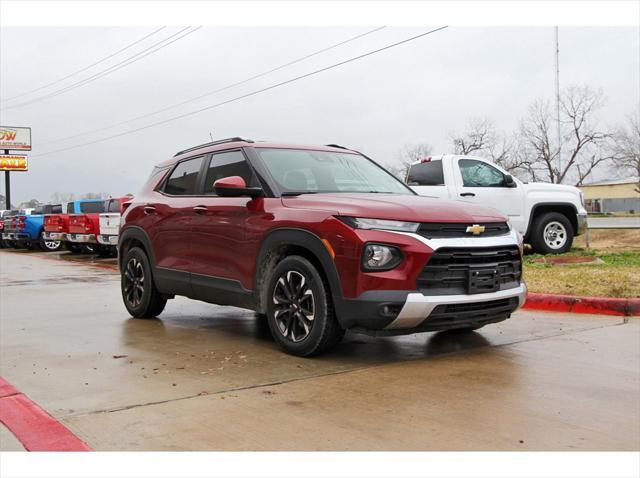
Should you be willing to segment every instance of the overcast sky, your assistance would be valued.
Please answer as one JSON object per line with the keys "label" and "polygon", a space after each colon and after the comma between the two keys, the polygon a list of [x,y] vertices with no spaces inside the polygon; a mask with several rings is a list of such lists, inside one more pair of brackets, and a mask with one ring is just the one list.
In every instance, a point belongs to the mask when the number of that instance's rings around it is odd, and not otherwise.
{"label": "overcast sky", "polygon": [[[105,192],[115,195],[138,191],[154,164],[174,154],[177,150],[217,138],[239,135],[253,139],[315,144],[338,143],[361,150],[380,162],[392,163],[397,151],[406,143],[429,142],[437,153],[450,151],[448,137],[454,131],[463,129],[469,117],[489,117],[501,132],[516,128],[529,103],[537,97],[554,95],[554,32],[552,27],[453,27],[347,65],[224,106],[143,131],[77,149],[42,156],[38,154],[104,137],[242,95],[429,30],[424,28],[390,27],[256,80],[172,110],[113,129],[57,143],[42,143],[120,122],[211,91],[278,66],[374,28],[205,27],[167,47],[105,77],[60,95],[24,107],[0,111],[0,125],[32,127],[33,147],[29,173],[12,173],[12,202],[16,203],[33,198],[48,202],[54,192]],[[3,27],[0,32],[0,97],[7,98],[55,81],[132,43],[157,28]],[[600,113],[605,124],[619,124],[640,103],[640,39],[638,27],[560,27],[561,85],[584,84],[603,89],[608,102]],[[169,26],[140,44],[85,72],[20,99],[35,98],[88,77],[180,30]]]}

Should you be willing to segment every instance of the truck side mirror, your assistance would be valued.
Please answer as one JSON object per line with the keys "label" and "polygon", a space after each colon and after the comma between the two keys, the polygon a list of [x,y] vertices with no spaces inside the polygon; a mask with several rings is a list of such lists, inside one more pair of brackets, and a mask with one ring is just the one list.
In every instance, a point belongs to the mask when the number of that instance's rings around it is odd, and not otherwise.
{"label": "truck side mirror", "polygon": [[505,186],[509,188],[513,188],[517,187],[517,186],[512,176],[508,174],[506,174],[504,178],[504,182]]}

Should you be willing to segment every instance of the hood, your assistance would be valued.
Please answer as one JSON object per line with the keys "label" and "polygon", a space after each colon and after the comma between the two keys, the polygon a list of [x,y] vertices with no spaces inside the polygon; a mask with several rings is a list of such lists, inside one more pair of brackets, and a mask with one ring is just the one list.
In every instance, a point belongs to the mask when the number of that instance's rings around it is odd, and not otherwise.
{"label": "hood", "polygon": [[523,183],[523,187],[528,191],[536,192],[540,191],[541,192],[548,191],[555,192],[559,192],[572,194],[579,195],[580,191],[577,187],[566,185],[550,183],[538,182],[531,182],[529,183]]}
{"label": "hood", "polygon": [[282,202],[285,207],[291,208],[320,210],[329,212],[336,215],[417,222],[445,222],[458,223],[481,222],[506,222],[508,218],[494,209],[480,206],[461,201],[445,200],[415,195],[356,193],[327,193],[325,194],[305,194],[293,197],[283,197]]}

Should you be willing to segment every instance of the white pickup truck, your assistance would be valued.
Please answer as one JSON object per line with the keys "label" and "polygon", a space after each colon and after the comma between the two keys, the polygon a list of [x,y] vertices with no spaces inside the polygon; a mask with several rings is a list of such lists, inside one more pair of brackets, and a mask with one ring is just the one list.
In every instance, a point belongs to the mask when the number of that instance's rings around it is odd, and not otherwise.
{"label": "white pickup truck", "polygon": [[117,247],[119,235],[120,223],[122,212],[128,203],[133,199],[133,196],[126,196],[122,197],[105,199],[105,212],[99,215],[99,227],[100,231],[97,240],[103,247],[108,248],[113,256],[117,255]]}
{"label": "white pickup truck", "polygon": [[543,254],[567,252],[571,247],[574,236],[580,235],[585,231],[587,223],[587,213],[584,207],[582,193],[577,187],[545,183],[524,183],[489,161],[478,157],[451,155],[430,156],[411,164],[405,182],[421,195],[467,201],[495,208],[507,216],[512,226],[524,236],[525,242],[531,244],[535,251]]}

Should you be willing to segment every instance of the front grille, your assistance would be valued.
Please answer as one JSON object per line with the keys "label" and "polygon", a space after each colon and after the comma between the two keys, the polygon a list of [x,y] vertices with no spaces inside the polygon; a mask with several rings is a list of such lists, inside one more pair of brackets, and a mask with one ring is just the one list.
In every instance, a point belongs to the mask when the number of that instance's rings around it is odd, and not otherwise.
{"label": "front grille", "polygon": [[520,253],[517,246],[502,246],[500,247],[466,248],[449,247],[438,249],[433,253],[430,259],[417,279],[417,287],[424,295],[449,295],[486,292],[488,290],[470,289],[470,275],[476,272],[483,273],[487,271],[495,271],[495,282],[497,282],[497,290],[503,290],[518,287],[522,273]]}
{"label": "front grille", "polygon": [[[469,226],[475,225],[471,223],[422,223],[417,232],[422,236],[429,239],[436,238],[475,237],[472,233],[466,231]],[[486,227],[484,231],[477,236],[481,237],[485,237],[505,235],[509,232],[509,225],[505,222],[500,222],[496,223],[483,223],[478,225]]]}

